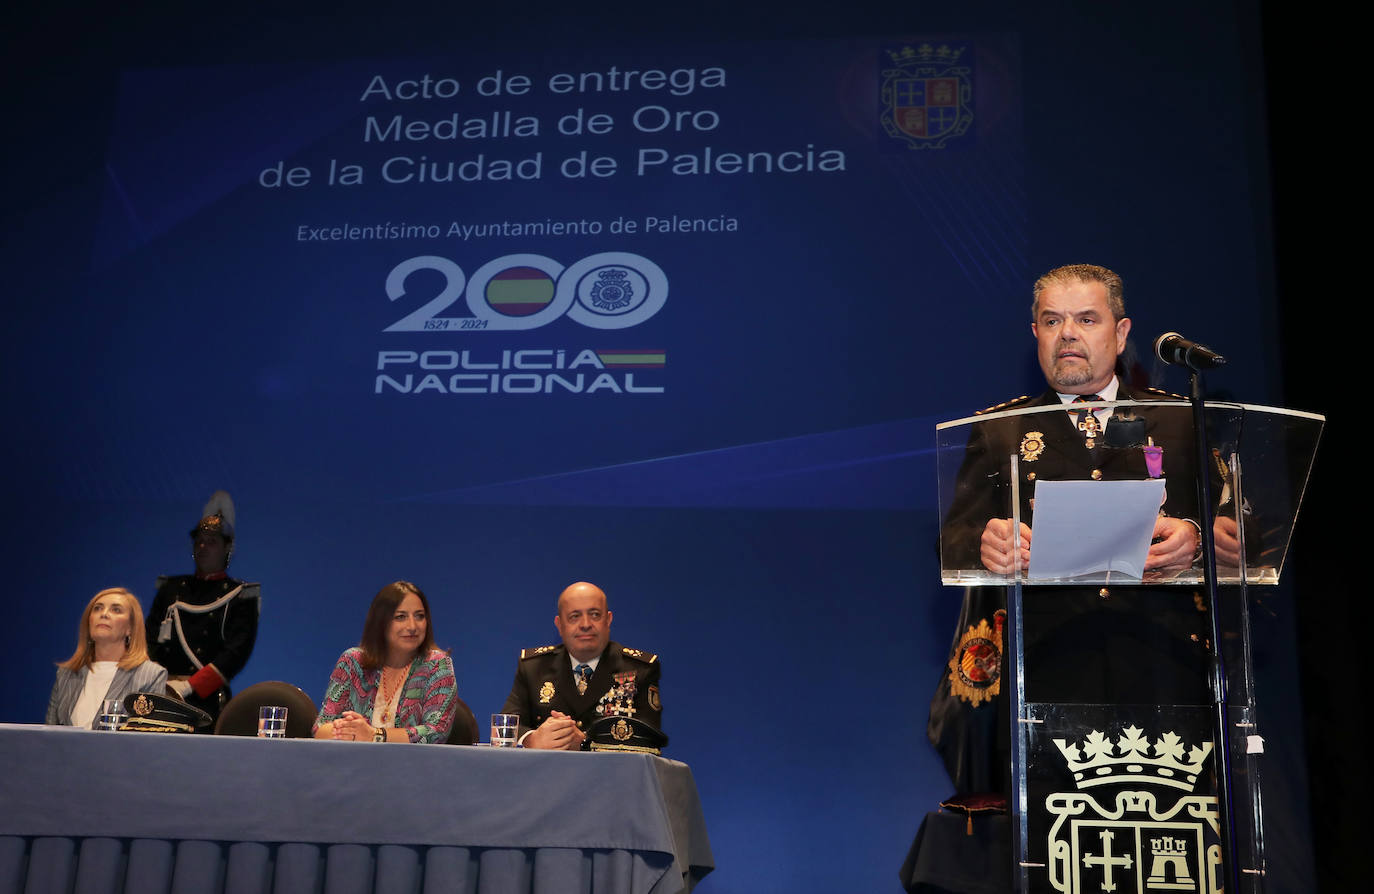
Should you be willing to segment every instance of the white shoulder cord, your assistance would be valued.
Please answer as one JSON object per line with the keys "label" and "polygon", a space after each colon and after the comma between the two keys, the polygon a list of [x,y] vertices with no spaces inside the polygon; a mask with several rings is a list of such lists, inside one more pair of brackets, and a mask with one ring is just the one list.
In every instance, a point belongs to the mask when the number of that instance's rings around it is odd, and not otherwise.
{"label": "white shoulder cord", "polygon": [[197,657],[186,641],[183,630],[179,611],[185,611],[196,614],[211,612],[227,604],[242,590],[244,585],[240,585],[212,603],[201,606],[192,605],[178,601],[169,606],[167,616],[173,621],[177,636],[183,651],[198,670],[203,668],[203,664]]}

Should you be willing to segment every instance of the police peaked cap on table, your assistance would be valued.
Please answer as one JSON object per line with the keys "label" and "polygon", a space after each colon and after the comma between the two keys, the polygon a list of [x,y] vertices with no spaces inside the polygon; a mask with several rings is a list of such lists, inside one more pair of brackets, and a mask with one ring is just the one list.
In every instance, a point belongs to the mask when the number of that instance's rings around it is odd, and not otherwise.
{"label": "police peaked cap on table", "polygon": [[207,726],[213,721],[209,714],[176,698],[149,692],[133,692],[124,697],[124,706],[129,719],[120,726],[120,730],[155,732],[180,732],[189,733],[198,728]]}
{"label": "police peaked cap on table", "polygon": [[591,751],[628,751],[657,754],[668,744],[668,738],[661,730],[644,720],[629,716],[606,715],[595,720],[588,731],[589,747]]}

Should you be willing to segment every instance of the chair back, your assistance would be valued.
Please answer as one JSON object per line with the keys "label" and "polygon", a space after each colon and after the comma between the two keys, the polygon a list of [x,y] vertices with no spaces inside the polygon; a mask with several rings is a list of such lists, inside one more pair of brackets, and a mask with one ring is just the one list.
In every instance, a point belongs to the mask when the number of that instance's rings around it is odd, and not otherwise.
{"label": "chair back", "polygon": [[214,732],[218,735],[257,736],[259,707],[268,706],[281,706],[288,708],[286,738],[311,738],[318,710],[311,698],[300,688],[282,681],[265,681],[249,686],[229,700],[217,719]]}
{"label": "chair back", "polygon": [[479,730],[475,716],[469,706],[460,698],[456,698],[456,707],[453,724],[446,742],[451,745],[472,745],[480,741]]}

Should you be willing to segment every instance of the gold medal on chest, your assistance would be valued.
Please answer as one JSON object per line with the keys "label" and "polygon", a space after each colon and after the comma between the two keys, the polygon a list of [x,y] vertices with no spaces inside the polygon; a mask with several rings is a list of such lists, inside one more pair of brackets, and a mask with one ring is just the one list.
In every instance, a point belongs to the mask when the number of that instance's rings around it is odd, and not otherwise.
{"label": "gold medal on chest", "polygon": [[550,703],[554,694],[554,687],[551,681],[545,681],[542,685],[539,691],[540,704],[545,704]]}
{"label": "gold medal on chest", "polygon": [[1022,461],[1035,461],[1040,457],[1045,448],[1043,432],[1031,431],[1026,433],[1021,442],[1019,449]]}

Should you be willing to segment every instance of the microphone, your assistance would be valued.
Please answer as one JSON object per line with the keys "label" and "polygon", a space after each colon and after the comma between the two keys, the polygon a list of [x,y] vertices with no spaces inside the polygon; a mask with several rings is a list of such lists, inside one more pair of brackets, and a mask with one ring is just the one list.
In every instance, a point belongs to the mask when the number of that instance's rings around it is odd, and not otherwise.
{"label": "microphone", "polygon": [[1218,367],[1227,364],[1224,357],[1201,344],[1187,340],[1177,332],[1167,332],[1158,337],[1154,344],[1154,352],[1159,359],[1168,364],[1183,366],[1196,371]]}

